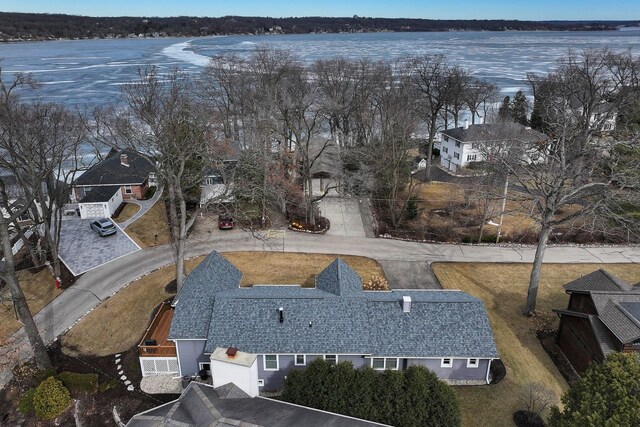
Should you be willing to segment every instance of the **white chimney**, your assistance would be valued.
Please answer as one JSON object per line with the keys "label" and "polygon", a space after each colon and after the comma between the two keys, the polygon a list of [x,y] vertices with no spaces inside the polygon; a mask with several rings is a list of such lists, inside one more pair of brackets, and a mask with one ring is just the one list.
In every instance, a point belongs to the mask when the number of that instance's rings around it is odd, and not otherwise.
{"label": "white chimney", "polygon": [[410,296],[403,296],[403,311],[404,313],[408,313],[412,310],[411,309],[412,300]]}
{"label": "white chimney", "polygon": [[128,167],[129,165],[127,154],[121,154],[120,157],[120,161],[122,165]]}
{"label": "white chimney", "polygon": [[464,121],[464,128],[465,130],[469,128],[469,121],[470,120],[466,119]]}

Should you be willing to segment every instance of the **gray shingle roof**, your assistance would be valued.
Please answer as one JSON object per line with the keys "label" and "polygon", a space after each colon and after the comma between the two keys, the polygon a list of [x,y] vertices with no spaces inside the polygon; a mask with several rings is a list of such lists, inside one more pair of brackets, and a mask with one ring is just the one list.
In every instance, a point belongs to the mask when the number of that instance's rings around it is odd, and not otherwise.
{"label": "gray shingle roof", "polygon": [[517,123],[501,123],[497,124],[481,124],[469,125],[467,129],[463,127],[448,129],[441,133],[462,142],[483,142],[512,140],[532,143],[535,142],[545,141],[548,139],[544,134]]}
{"label": "gray shingle roof", "polygon": [[203,260],[187,277],[179,293],[172,304],[176,307],[169,335],[169,339],[192,338],[197,338],[206,339],[216,293],[226,290],[237,290],[242,278],[242,273],[218,253],[214,251]]}
{"label": "gray shingle roof", "polygon": [[297,427],[317,426],[330,427],[364,427],[383,426],[381,424],[305,407],[262,397],[251,398],[232,383],[216,388],[203,384],[192,382],[183,392],[179,399],[134,416],[126,427],[177,426],[204,426],[217,427],[236,426],[255,427],[259,426],[272,427],[280,426]]}
{"label": "gray shingle roof", "polygon": [[[287,285],[258,286],[238,289],[241,273],[215,252],[194,270],[184,284],[178,300],[169,338],[207,338],[205,352],[210,353],[217,347],[235,347],[250,353],[363,354],[412,357],[498,357],[492,333],[483,304],[480,300],[460,291],[432,290],[428,291],[398,290],[387,292],[363,292],[359,275],[338,258],[316,277],[317,288],[308,289]],[[411,313],[403,313],[401,302],[404,295],[412,298]],[[278,310],[281,306],[284,310],[284,321],[280,323]]]}
{"label": "gray shingle roof", "polygon": [[640,338],[640,321],[634,318],[632,314],[621,305],[621,303],[640,303],[640,293],[625,293],[619,292],[615,293],[607,292],[592,292],[591,296],[601,321],[622,343],[629,343]]}
{"label": "gray shingle roof", "polygon": [[614,292],[619,291],[631,291],[632,287],[612,274],[602,269],[599,269],[564,285],[564,289],[568,292],[582,292],[584,293],[594,291]]}
{"label": "gray shingle roof", "polygon": [[337,258],[326,268],[322,272],[316,276],[315,284],[316,288],[336,295],[353,295],[362,293],[362,284],[361,279],[358,274],[339,258]]}
{"label": "gray shingle roof", "polygon": [[[154,171],[154,166],[145,158],[140,154],[134,151],[128,150],[118,151],[112,150],[108,157],[90,168],[74,181],[74,185],[115,185],[134,184],[141,185],[148,177],[150,172]],[[121,165],[120,154],[126,154],[129,166]]]}
{"label": "gray shingle roof", "polygon": [[99,186],[92,189],[78,202],[82,203],[108,202],[114,195],[117,191],[121,191],[119,186]]}

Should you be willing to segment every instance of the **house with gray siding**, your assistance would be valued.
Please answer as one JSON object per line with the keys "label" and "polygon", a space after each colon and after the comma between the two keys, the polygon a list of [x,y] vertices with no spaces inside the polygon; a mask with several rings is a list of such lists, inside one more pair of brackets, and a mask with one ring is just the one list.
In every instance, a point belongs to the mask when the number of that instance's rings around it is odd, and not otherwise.
{"label": "house with gray siding", "polygon": [[[457,290],[414,290],[364,291],[360,276],[339,258],[317,275],[315,288],[305,288],[295,285],[255,285],[251,287],[239,287],[243,274],[215,250],[188,276],[173,303],[173,315],[167,340],[175,342],[177,375],[196,375],[203,370],[208,371],[216,384],[216,369],[223,369],[226,348],[244,354],[245,366],[257,372],[255,380],[262,391],[281,389],[288,373],[296,369],[302,369],[315,359],[323,358],[332,364],[348,360],[357,368],[367,366],[377,370],[406,368],[413,365],[425,366],[450,383],[488,384],[491,361],[499,357],[484,306],[481,300]],[[231,354],[229,369],[239,369]],[[155,372],[143,372],[144,376]]]}

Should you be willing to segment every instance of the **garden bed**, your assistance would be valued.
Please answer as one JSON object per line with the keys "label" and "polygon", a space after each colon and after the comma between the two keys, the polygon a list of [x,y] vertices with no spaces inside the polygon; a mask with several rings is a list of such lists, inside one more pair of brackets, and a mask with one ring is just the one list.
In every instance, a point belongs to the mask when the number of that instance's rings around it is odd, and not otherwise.
{"label": "garden bed", "polygon": [[4,404],[0,412],[0,425],[42,426],[47,425],[76,425],[75,416],[83,426],[114,426],[113,409],[115,407],[122,421],[126,423],[133,415],[170,401],[176,399],[178,395],[148,395],[140,391],[138,387],[141,377],[136,346],[121,354],[121,364],[126,376],[137,389],[129,392],[117,373],[114,355],[99,357],[75,357],[64,354],[60,348],[58,340],[48,349],[55,369],[58,373],[65,371],[86,374],[96,374],[98,379],[97,392],[82,392],[75,390],[71,392],[72,402],[62,415],[48,423],[38,419],[33,415],[22,414],[17,410],[19,397],[30,387],[35,387],[39,381],[34,370],[29,364],[15,370],[15,377],[4,389],[0,390],[0,399]]}
{"label": "garden bed", "polygon": [[302,232],[314,234],[325,234],[329,230],[330,226],[330,221],[324,217],[320,217],[314,224],[308,223],[304,221],[300,220],[292,220],[289,225],[288,228],[293,231],[298,232]]}

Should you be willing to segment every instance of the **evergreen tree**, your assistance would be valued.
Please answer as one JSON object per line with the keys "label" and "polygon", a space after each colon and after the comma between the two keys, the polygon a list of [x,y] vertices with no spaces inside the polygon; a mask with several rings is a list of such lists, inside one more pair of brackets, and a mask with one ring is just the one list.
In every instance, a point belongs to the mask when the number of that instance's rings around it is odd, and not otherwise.
{"label": "evergreen tree", "polygon": [[562,411],[557,407],[553,407],[551,411],[550,426],[566,427],[573,426],[640,426],[640,363],[636,354],[632,353],[611,353],[603,363],[592,363],[584,376],[563,395],[562,400],[564,407]]}
{"label": "evergreen tree", "polygon": [[512,115],[511,112],[511,105],[510,98],[509,96],[505,96],[499,108],[498,113],[498,119],[502,121],[507,121],[511,120]]}
{"label": "evergreen tree", "polygon": [[511,113],[511,117],[514,122],[519,123],[526,126],[528,123],[527,116],[529,107],[527,98],[522,91],[518,91],[510,105]]}

